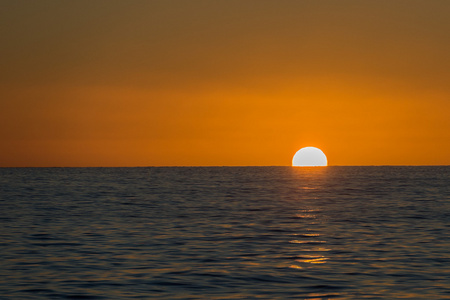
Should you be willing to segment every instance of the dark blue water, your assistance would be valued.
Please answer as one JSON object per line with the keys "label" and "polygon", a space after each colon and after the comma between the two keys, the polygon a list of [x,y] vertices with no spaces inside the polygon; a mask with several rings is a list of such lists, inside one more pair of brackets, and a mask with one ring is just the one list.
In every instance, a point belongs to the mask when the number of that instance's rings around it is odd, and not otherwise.
{"label": "dark blue water", "polygon": [[450,167],[337,167],[315,168],[267,167],[232,167],[184,168],[2,168],[0,172],[0,299],[342,299],[450,299]]}

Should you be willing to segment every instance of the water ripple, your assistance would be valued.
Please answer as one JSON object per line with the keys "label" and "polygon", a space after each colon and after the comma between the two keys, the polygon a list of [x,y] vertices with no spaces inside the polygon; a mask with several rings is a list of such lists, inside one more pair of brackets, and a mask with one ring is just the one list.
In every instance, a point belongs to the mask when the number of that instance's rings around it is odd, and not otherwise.
{"label": "water ripple", "polygon": [[85,168],[1,169],[0,218],[0,298],[9,299],[314,299],[450,299],[450,259],[448,255],[450,218],[450,167],[331,167],[314,170],[279,167],[237,167],[233,168]]}

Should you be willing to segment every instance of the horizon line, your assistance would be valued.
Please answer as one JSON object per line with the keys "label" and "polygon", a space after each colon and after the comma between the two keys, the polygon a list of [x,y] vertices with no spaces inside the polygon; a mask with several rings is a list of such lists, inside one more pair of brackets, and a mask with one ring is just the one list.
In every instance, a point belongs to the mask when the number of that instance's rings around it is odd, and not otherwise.
{"label": "horizon line", "polygon": [[284,167],[307,168],[313,168],[336,167],[429,167],[450,166],[449,164],[434,164],[412,165],[394,165],[385,164],[381,165],[339,165],[317,166],[303,166],[281,165],[160,165],[138,166],[0,166],[0,168],[185,168],[190,168],[194,167],[199,168],[204,168],[213,167],[217,168],[224,167],[231,167],[229,168],[238,167]]}

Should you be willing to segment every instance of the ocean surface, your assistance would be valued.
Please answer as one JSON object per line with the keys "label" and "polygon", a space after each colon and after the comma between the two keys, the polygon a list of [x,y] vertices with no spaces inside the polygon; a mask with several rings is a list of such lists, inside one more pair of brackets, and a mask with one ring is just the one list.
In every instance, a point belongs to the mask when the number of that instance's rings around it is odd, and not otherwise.
{"label": "ocean surface", "polygon": [[428,299],[450,299],[450,167],[334,167],[312,168],[272,167],[164,167],[134,168],[0,168],[0,299]]}

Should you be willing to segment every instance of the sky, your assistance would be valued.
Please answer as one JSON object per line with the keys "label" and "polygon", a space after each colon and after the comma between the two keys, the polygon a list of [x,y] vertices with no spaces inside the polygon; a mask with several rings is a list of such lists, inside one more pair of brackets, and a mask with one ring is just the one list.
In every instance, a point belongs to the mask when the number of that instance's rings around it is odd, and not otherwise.
{"label": "sky", "polygon": [[108,0],[39,0],[0,0],[0,167],[163,166],[289,166],[297,149],[308,146],[319,147],[327,155],[329,165],[450,165],[450,1],[446,0],[276,0],[191,0],[126,1]]}

